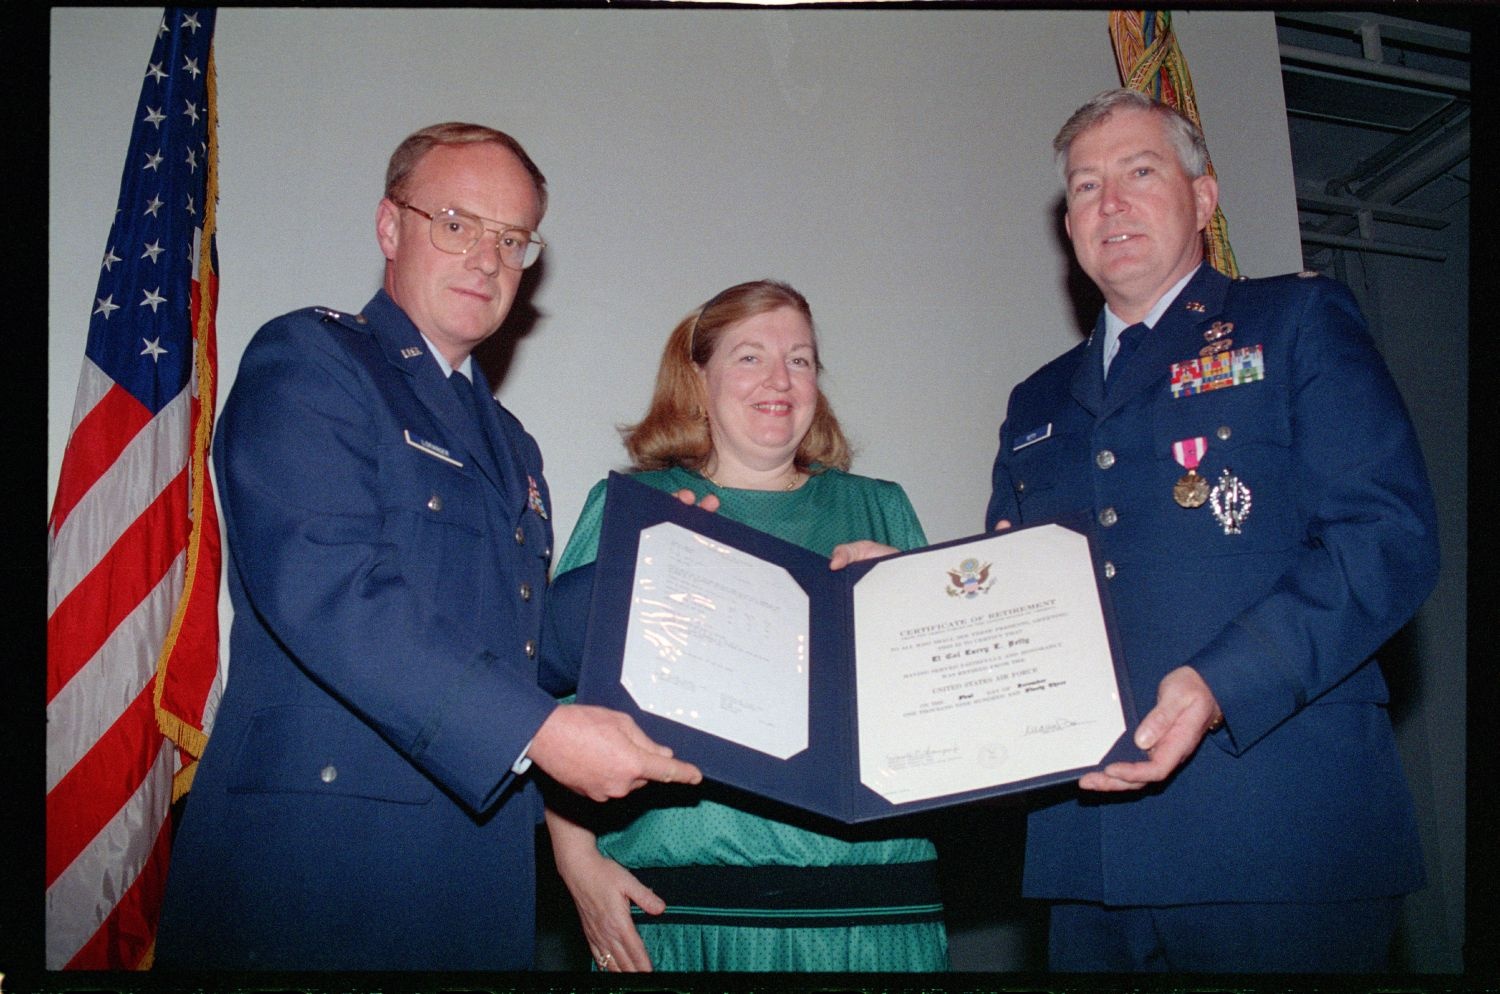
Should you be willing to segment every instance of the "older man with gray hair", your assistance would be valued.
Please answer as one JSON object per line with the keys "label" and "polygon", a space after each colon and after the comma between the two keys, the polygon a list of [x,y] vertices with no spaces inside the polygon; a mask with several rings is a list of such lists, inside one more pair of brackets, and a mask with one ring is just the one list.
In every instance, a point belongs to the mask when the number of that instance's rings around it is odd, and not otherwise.
{"label": "older man with gray hair", "polygon": [[697,782],[702,776],[616,711],[556,701],[575,675],[546,666],[539,645],[552,549],[549,497],[538,446],[515,416],[497,403],[472,351],[497,332],[518,297],[523,272],[541,252],[546,179],[515,138],[487,126],[450,121],[413,132],[391,157],[372,232],[385,260],[383,285],[359,312],[310,307],[269,321],[246,347],[213,450],[230,555],[229,588],[234,609],[228,684],[174,846],[156,956],[160,968],[254,970],[519,970],[532,966],[535,925],[534,834],[543,809],[530,767],[597,801],[623,796],[650,781]]}
{"label": "older man with gray hair", "polygon": [[1131,90],[1103,92],[1073,114],[1053,143],[1066,193],[1066,228],[1080,266],[1101,290],[1106,303],[1089,339],[1042,368],[1013,391],[1001,431],[986,524],[1020,526],[1085,510],[1095,523],[1099,575],[1111,594],[1134,699],[1145,714],[1133,736],[1147,760],[1112,764],[1039,801],[1029,818],[1024,893],[1053,901],[1049,953],[1053,969],[1071,971],[1343,972],[1385,969],[1402,896],[1424,882],[1414,813],[1386,711],[1387,687],[1372,654],[1421,606],[1438,574],[1435,511],[1421,454],[1404,406],[1348,290],[1313,273],[1234,282],[1204,264],[1203,234],[1219,198],[1200,130],[1175,110]]}

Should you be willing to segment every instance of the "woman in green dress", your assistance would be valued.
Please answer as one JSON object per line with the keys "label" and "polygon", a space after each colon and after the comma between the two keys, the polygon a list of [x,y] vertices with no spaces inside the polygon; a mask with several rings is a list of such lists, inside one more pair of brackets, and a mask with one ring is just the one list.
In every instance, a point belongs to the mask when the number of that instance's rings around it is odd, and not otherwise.
{"label": "woman in green dress", "polygon": [[[923,971],[947,969],[947,946],[933,845],[927,839],[899,837],[890,826],[847,828],[706,785],[650,787],[605,808],[550,809],[547,818],[557,866],[574,900],[597,966],[611,971]],[[624,437],[638,480],[826,556],[838,565],[885,551],[925,546],[925,536],[905,492],[895,483],[849,474],[849,446],[817,382],[820,367],[809,305],[800,293],[783,283],[761,281],[729,287],[683,320],[666,343],[650,410]],[[563,579],[595,559],[604,506],[605,484],[594,487],[562,557],[549,610],[575,618],[590,585]],[[581,655],[581,626],[557,624],[566,634],[552,650],[565,657]]]}

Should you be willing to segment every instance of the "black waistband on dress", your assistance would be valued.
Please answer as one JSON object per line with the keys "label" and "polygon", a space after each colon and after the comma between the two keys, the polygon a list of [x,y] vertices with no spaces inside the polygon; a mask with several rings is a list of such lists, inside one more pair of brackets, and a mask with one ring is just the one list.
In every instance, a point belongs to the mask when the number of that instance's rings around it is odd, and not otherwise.
{"label": "black waistband on dress", "polygon": [[803,867],[770,865],[749,867],[711,865],[633,869],[632,873],[667,903],[667,910],[660,916],[648,916],[633,908],[638,924],[708,924],[759,927],[814,927],[905,924],[943,920],[936,860],[911,863]]}

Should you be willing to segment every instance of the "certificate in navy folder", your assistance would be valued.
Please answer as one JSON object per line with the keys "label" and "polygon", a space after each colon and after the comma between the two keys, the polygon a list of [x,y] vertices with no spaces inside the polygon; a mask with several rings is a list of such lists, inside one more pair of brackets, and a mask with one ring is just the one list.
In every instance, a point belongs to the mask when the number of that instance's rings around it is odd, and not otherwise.
{"label": "certificate in navy folder", "polygon": [[592,604],[577,700],[626,711],[652,736],[715,780],[851,824],[1065,782],[1114,760],[1143,758],[1129,738],[1137,720],[1085,522],[1057,522],[960,539],[832,571],[823,556],[696,507],[619,474],[610,475],[595,572]]}

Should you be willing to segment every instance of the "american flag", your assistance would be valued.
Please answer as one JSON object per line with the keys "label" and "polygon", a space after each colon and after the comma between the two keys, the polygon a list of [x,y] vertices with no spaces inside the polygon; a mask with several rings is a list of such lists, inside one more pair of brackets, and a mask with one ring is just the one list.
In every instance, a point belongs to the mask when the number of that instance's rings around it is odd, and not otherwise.
{"label": "american flag", "polygon": [[218,613],[220,537],[207,458],[215,408],[217,267],[214,239],[217,194],[212,9],[165,9],[143,83],[91,315],[70,434],[49,521],[46,743],[46,964],[49,969],[141,969],[150,965],[169,855],[171,802],[188,788],[218,694]]}

